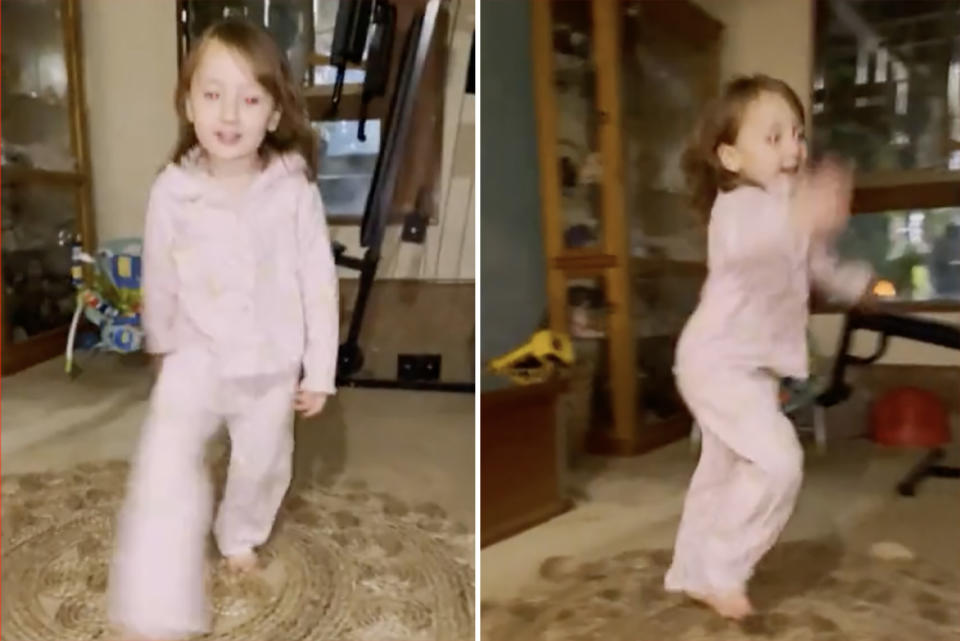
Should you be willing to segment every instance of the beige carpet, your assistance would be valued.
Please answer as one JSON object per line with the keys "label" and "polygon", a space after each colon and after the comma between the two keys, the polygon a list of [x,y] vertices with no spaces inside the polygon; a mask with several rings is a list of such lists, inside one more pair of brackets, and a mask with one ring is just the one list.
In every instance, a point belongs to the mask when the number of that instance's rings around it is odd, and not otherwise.
{"label": "beige carpet", "polygon": [[[222,573],[211,552],[209,584],[215,616],[214,631],[205,638],[260,641],[266,639],[303,640],[337,639],[376,640],[451,640],[473,638],[473,537],[467,525],[455,523],[437,503],[409,505],[388,494],[372,490],[362,481],[352,480],[325,487],[310,485],[296,488],[284,503],[273,537],[263,549],[261,568],[245,578]],[[65,471],[7,476],[2,479],[2,640],[7,641],[110,639],[113,634],[103,616],[108,558],[112,547],[114,516],[121,500],[127,468],[122,462],[85,463]]]}
{"label": "beige carpet", "polygon": [[648,641],[677,638],[686,641],[732,641],[764,639],[783,641],[955,641],[960,638],[960,574],[918,561],[883,561],[847,551],[839,540],[798,541],[777,546],[764,561],[751,584],[753,600],[763,613],[739,624],[723,620],[708,609],[662,590],[662,579],[670,559],[669,550],[630,550],[611,557],[578,565],[557,556],[540,565],[541,587],[506,602],[485,602],[481,605],[483,638],[489,641],[561,640]]}

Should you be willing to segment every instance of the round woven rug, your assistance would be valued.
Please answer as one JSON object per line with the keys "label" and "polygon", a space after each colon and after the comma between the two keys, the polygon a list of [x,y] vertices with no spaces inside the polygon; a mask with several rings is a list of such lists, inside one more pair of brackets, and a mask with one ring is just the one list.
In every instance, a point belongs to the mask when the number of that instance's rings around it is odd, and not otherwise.
{"label": "round woven rug", "polygon": [[576,565],[566,558],[550,558],[541,565],[542,585],[524,597],[510,602],[481,604],[483,639],[491,641],[615,640],[652,641],[679,639],[686,641],[740,641],[764,639],[783,641],[902,641],[913,638],[928,641],[955,641],[960,638],[960,581],[954,568],[949,571],[917,561],[901,562],[884,561],[848,552],[837,542],[802,542],[777,545],[764,561],[751,584],[751,596],[762,613],[740,623],[729,622],[690,600],[664,592],[661,584],[671,557],[669,550],[631,551],[603,560]]}
{"label": "round woven rug", "polygon": [[[261,551],[262,563],[258,571],[242,577],[221,571],[220,563],[209,562],[209,583],[215,628],[204,639],[258,640],[269,639],[300,640],[465,640],[473,637],[473,536],[464,526],[453,523],[436,504],[409,506],[387,494],[370,491],[361,481],[330,488],[309,488],[291,492],[281,511],[273,537]],[[105,618],[105,592],[109,556],[112,549],[114,518],[122,498],[127,472],[126,463],[85,464],[65,472],[4,477],[2,483],[2,608],[0,635],[4,641],[48,639],[108,639],[113,633]]]}

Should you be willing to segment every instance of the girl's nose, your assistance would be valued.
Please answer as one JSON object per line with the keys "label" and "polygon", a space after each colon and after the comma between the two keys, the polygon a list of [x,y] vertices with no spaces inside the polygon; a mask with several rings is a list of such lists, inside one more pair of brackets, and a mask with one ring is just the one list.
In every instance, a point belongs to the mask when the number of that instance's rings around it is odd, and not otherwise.
{"label": "girl's nose", "polygon": [[784,150],[786,156],[792,159],[799,160],[802,154],[802,142],[796,139],[788,139],[785,145]]}
{"label": "girl's nose", "polygon": [[237,109],[235,103],[235,101],[227,99],[221,101],[220,116],[221,120],[227,122],[231,122],[236,119]]}

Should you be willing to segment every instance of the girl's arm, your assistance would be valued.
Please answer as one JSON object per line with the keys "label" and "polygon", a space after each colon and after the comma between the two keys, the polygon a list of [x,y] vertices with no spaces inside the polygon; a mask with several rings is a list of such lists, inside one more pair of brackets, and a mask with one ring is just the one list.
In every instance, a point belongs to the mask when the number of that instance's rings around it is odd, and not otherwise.
{"label": "girl's arm", "polygon": [[171,219],[171,203],[159,178],[151,190],[147,207],[143,245],[142,295],[143,299],[142,322],[146,340],[145,351],[151,354],[166,354],[174,349],[174,322],[178,300],[178,278],[173,256],[173,233]]}
{"label": "girl's arm", "polygon": [[815,237],[810,242],[808,261],[811,280],[815,288],[824,293],[833,301],[852,306],[862,301],[869,296],[874,277],[872,268],[865,263],[856,261],[841,261],[826,239]]}
{"label": "girl's arm", "polygon": [[306,329],[306,345],[303,360],[305,374],[300,390],[329,394],[336,393],[335,382],[339,337],[339,310],[338,279],[323,206],[316,184],[308,183],[298,207],[298,269]]}

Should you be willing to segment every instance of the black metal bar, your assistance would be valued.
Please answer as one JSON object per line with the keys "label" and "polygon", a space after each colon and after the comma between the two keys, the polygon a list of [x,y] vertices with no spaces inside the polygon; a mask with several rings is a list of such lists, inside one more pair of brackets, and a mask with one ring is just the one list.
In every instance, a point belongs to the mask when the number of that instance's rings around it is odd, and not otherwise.
{"label": "black metal bar", "polygon": [[[358,343],[367,305],[379,262],[384,230],[394,199],[397,175],[402,159],[403,148],[408,138],[414,104],[434,32],[440,5],[439,0],[429,0],[425,8],[414,17],[405,40],[394,91],[381,139],[381,146],[365,207],[360,233],[361,246],[367,248],[362,259],[346,255],[344,246],[335,244],[333,249],[337,265],[360,272],[358,291],[346,338],[340,347],[338,356],[337,385],[344,387],[370,387],[432,391],[474,393],[476,383],[415,380],[400,380],[352,377],[363,367],[363,353]],[[386,24],[396,17],[385,13],[380,17]],[[382,70],[384,77],[376,79],[385,81],[386,70]]]}
{"label": "black metal bar", "polygon": [[[831,406],[848,399],[851,387],[845,381],[846,368],[851,365],[868,365],[878,360],[885,353],[890,337],[898,337],[957,350],[960,350],[960,327],[946,323],[931,320],[885,313],[867,313],[852,311],[847,314],[834,365],[830,385],[818,398],[818,403],[824,406]],[[877,348],[871,356],[864,358],[850,354],[853,333],[858,330],[875,331],[880,335]]]}
{"label": "black metal bar", "polygon": [[913,317],[884,313],[862,313],[854,312],[848,315],[851,321],[852,329],[863,329],[875,331],[889,337],[901,337],[960,351],[960,330],[957,326],[941,322]]}
{"label": "black metal bar", "polygon": [[926,453],[910,470],[897,485],[897,492],[903,496],[915,496],[917,485],[930,475],[930,470],[944,457],[945,453],[942,448],[935,448]]}
{"label": "black metal bar", "polygon": [[[817,399],[817,403],[823,406],[831,406],[848,399],[851,389],[844,379],[847,365],[867,365],[876,361],[885,353],[889,337],[899,337],[960,351],[960,326],[930,320],[884,313],[865,313],[853,311],[847,314],[835,361],[830,385]],[[910,470],[896,486],[897,492],[903,496],[914,496],[920,482],[929,477],[960,479],[960,468],[937,464],[945,455],[943,448],[935,448],[928,451]],[[870,330],[880,334],[877,349],[870,357],[864,358],[849,354],[853,333],[859,329]]]}
{"label": "black metal bar", "polygon": [[423,72],[434,35],[440,4],[437,0],[430,0],[423,11],[419,12],[411,22],[404,44],[394,95],[392,99],[385,132],[382,132],[380,158],[375,167],[361,228],[361,245],[365,247],[380,246],[388,217],[389,211],[393,204],[398,173],[401,165],[401,154],[408,139],[416,98],[416,92],[420,86]]}
{"label": "black metal bar", "polygon": [[338,69],[330,106],[326,117],[333,118],[336,114],[341,97],[346,68],[349,63],[359,64],[363,59],[372,9],[373,0],[340,0],[336,16],[330,54],[330,64]]}
{"label": "black metal bar", "polygon": [[354,378],[346,378],[337,381],[338,386],[343,387],[396,389],[458,393],[475,393],[475,382],[415,381],[403,381],[398,379]]}
{"label": "black metal bar", "polygon": [[396,8],[387,0],[378,0],[374,9],[374,15],[373,19],[374,31],[371,37],[361,99],[361,110],[358,128],[358,140],[366,141],[365,128],[368,104],[374,99],[384,96],[388,88],[394,37],[396,26]]}
{"label": "black metal bar", "polygon": [[379,262],[379,250],[371,248],[364,254],[363,266],[360,272],[360,280],[357,298],[348,333],[347,341],[355,344],[358,340],[370,292],[372,288]]}

